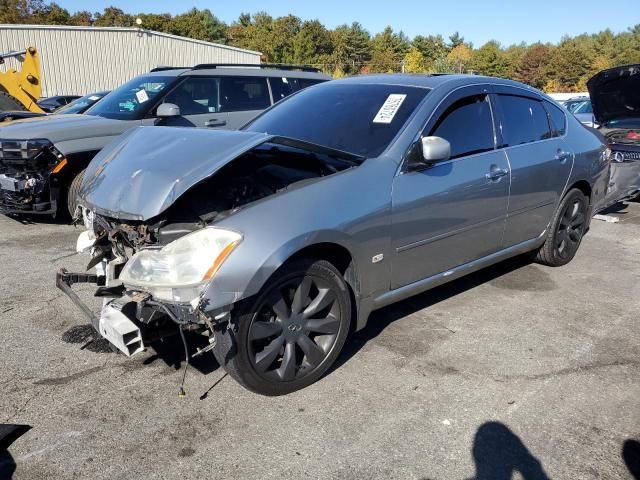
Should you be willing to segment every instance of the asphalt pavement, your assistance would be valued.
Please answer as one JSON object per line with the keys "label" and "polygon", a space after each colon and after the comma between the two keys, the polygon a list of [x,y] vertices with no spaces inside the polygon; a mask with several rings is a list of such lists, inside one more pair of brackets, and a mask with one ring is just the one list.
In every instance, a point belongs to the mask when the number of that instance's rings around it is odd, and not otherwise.
{"label": "asphalt pavement", "polygon": [[[86,346],[87,327],[80,311],[53,285],[56,269],[82,270],[88,259],[73,252],[79,229],[50,221],[26,221],[0,216],[0,424],[19,424],[31,427],[0,454],[0,477],[17,479],[256,478],[512,479],[607,479],[632,478],[640,456],[640,203],[628,203],[610,210],[621,222],[594,221],[574,262],[563,268],[547,268],[517,258],[374,313],[367,328],[350,339],[337,367],[313,386],[287,396],[272,399],[249,393],[225,375],[209,354],[187,372],[186,398],[178,398],[182,361],[182,345],[172,342],[130,358],[112,352],[100,342]],[[77,288],[84,300],[99,308],[89,286]]]}

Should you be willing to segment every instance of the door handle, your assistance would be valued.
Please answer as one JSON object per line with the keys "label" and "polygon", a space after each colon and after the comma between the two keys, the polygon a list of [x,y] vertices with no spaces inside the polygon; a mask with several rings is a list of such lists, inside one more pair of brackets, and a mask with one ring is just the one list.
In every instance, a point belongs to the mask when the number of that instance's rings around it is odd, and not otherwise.
{"label": "door handle", "polygon": [[208,120],[205,122],[205,126],[208,127],[217,127],[224,126],[227,124],[226,120],[221,120],[213,118],[213,119]]}
{"label": "door handle", "polygon": [[569,158],[571,158],[572,154],[571,152],[567,152],[562,150],[558,150],[556,155],[555,157],[557,161],[558,159],[563,166],[566,163]]}
{"label": "door handle", "polygon": [[485,176],[488,180],[493,181],[499,180],[502,177],[510,173],[506,170],[499,168],[493,165],[490,172],[485,174]]}

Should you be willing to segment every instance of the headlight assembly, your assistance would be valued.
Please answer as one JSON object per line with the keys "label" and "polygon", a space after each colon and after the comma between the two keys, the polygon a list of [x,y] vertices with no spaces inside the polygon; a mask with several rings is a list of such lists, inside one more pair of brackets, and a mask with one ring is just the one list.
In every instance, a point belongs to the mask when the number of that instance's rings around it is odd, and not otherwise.
{"label": "headlight assembly", "polygon": [[175,240],[159,250],[143,250],[134,255],[124,267],[119,278],[128,287],[138,288],[152,294],[156,299],[187,303],[197,298],[204,287],[215,274],[226,259],[241,241],[242,237],[239,233],[215,227],[207,227]]}
{"label": "headlight assembly", "polygon": [[35,157],[46,148],[54,146],[49,140],[43,139],[32,139],[28,140],[0,140],[0,157],[11,159],[30,159]]}

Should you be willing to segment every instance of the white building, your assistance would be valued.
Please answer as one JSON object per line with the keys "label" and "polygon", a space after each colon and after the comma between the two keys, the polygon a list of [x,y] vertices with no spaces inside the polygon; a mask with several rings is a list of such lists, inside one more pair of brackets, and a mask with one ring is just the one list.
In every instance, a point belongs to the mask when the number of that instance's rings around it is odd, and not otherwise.
{"label": "white building", "polygon": [[[43,96],[66,94],[82,95],[93,92],[112,89],[137,75],[144,73],[157,66],[191,66],[201,63],[229,63],[260,64],[260,53],[253,51],[137,28],[57,26],[41,25],[0,25],[0,52],[23,50],[30,45],[39,50],[43,79]],[[8,68],[20,69],[16,60],[8,58],[0,70]]]}

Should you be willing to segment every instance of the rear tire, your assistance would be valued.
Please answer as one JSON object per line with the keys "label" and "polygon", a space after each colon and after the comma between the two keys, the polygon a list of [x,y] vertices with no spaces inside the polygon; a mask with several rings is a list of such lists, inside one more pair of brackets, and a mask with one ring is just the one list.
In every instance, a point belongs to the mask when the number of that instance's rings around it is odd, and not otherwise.
{"label": "rear tire", "polygon": [[535,261],[541,264],[554,267],[566,265],[573,259],[580,245],[588,224],[588,199],[579,189],[574,188],[567,193],[561,202],[553,218],[544,244],[535,254]]}
{"label": "rear tire", "polygon": [[217,333],[214,351],[217,360],[236,381],[246,388],[259,394],[273,396],[290,393],[310,385],[322,377],[335,361],[343,347],[348,334],[351,320],[351,300],[347,284],[338,270],[329,261],[308,259],[291,262],[282,268],[270,279],[256,296],[239,303],[232,313],[232,329]]}
{"label": "rear tire", "polygon": [[0,91],[0,111],[26,111],[25,105],[23,105],[16,99],[14,97],[3,91]]}
{"label": "rear tire", "polygon": [[71,219],[73,219],[78,204],[77,199],[82,182],[85,174],[85,170],[82,170],[76,175],[70,184],[67,193],[67,208]]}

